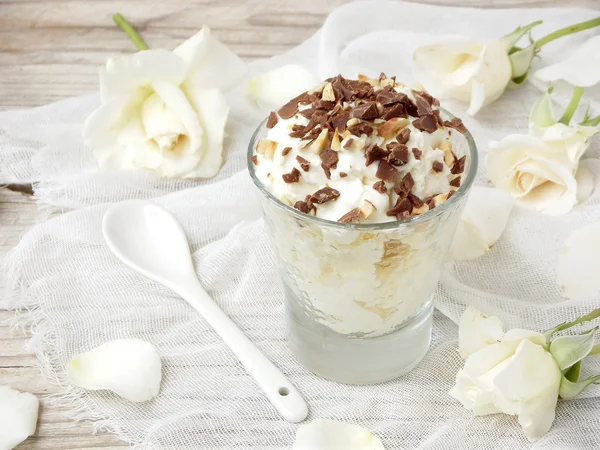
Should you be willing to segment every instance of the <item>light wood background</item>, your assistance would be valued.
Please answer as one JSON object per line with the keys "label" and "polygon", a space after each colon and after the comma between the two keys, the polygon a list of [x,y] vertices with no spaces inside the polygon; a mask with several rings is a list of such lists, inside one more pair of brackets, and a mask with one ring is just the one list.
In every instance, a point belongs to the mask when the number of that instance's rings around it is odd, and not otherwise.
{"label": "light wood background", "polygon": [[[97,90],[97,69],[110,55],[133,51],[132,45],[123,33],[115,27],[111,19],[113,13],[120,12],[134,24],[151,47],[171,48],[191,35],[203,25],[210,26],[216,36],[247,60],[263,58],[289,50],[309,37],[320,27],[329,11],[346,0],[31,0],[0,0],[0,109],[30,107]],[[90,424],[70,422],[59,409],[46,406],[43,400],[36,434],[20,445],[18,449],[117,449],[125,445],[113,436],[105,434],[93,435]],[[55,388],[43,380],[36,366],[36,358],[24,349],[28,337],[10,331],[8,326],[0,326],[0,384],[39,395],[54,393]],[[40,217],[26,187],[0,187],[0,258],[17,243],[21,235],[36,223]],[[581,6],[600,10],[600,0],[427,0],[422,3],[492,8],[513,7]],[[4,299],[0,296],[0,323],[11,318],[13,313],[6,311]]]}

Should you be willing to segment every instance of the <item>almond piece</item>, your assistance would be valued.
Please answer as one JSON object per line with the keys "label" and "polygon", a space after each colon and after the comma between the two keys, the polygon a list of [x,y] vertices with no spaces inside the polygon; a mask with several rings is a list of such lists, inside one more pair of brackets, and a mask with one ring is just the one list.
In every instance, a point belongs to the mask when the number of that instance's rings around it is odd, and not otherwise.
{"label": "almond piece", "polygon": [[256,149],[256,153],[262,154],[265,158],[272,159],[274,154],[277,147],[277,143],[273,141],[266,139],[261,139],[258,143]]}
{"label": "almond piece", "polygon": [[381,80],[380,84],[382,88],[383,87],[389,86],[394,87],[395,85],[395,80],[394,80],[390,78],[386,78],[382,80]]}
{"label": "almond piece", "polygon": [[444,152],[444,161],[447,166],[451,168],[454,164],[456,160],[455,156],[452,151],[452,145],[450,141],[449,140],[445,140],[437,147]]}
{"label": "almond piece", "polygon": [[340,151],[341,149],[341,144],[337,128],[336,128],[334,132],[334,133],[331,144],[331,149],[335,151]]}
{"label": "almond piece", "polygon": [[377,80],[370,78],[367,76],[362,74],[358,74],[358,80],[367,82],[373,86],[380,86],[380,84],[379,80]]}
{"label": "almond piece", "polygon": [[328,129],[324,128],[320,133],[316,139],[310,144],[309,149],[312,152],[316,154],[320,154],[325,148],[327,141],[328,133]]}
{"label": "almond piece", "polygon": [[352,118],[348,120],[346,124],[346,127],[349,128],[360,123],[360,120],[357,118]]}
{"label": "almond piece", "polygon": [[352,136],[352,133],[348,130],[346,129],[342,134],[342,138],[345,139],[346,139]]}
{"label": "almond piece", "polygon": [[323,87],[322,94],[322,100],[325,101],[336,101],[335,96],[333,88],[331,83],[329,82]]}
{"label": "almond piece", "polygon": [[327,82],[323,82],[316,85],[316,86],[307,91],[309,94],[314,93],[318,93],[322,92],[324,88],[328,83]]}
{"label": "almond piece", "polygon": [[421,207],[417,208],[413,207],[411,214],[411,216],[414,216],[422,214],[428,211],[429,211],[429,207],[427,204],[423,203],[423,204]]}
{"label": "almond piece", "polygon": [[409,124],[409,119],[405,118],[396,117],[389,120],[382,124],[378,129],[378,135],[382,137],[387,140],[392,138],[398,134],[401,129],[405,127]]}
{"label": "almond piece", "polygon": [[433,198],[434,204],[436,207],[440,205],[446,201],[448,199],[449,193],[445,193],[443,194],[439,194]]}
{"label": "almond piece", "polygon": [[289,206],[292,206],[292,202],[285,196],[281,196],[279,200]]}
{"label": "almond piece", "polygon": [[376,211],[376,207],[369,201],[368,200],[364,200],[363,204],[360,208],[360,212],[363,217],[367,218],[371,215]]}

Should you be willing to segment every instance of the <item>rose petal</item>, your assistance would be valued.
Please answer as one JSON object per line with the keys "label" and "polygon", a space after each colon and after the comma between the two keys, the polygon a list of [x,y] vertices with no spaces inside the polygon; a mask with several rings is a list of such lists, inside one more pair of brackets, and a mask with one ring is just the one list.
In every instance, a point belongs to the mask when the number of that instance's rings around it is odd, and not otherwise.
{"label": "rose petal", "polygon": [[[594,190],[595,184],[595,177],[593,172],[589,169],[590,160],[582,160],[580,164],[575,176],[577,184],[577,192],[576,197],[578,203],[582,203],[586,201],[590,197]],[[595,162],[599,160],[593,160]]]}
{"label": "rose petal", "polygon": [[598,133],[597,127],[577,125],[568,126],[561,123],[557,123],[550,126],[540,127],[530,122],[530,134],[541,139],[554,150],[560,152],[567,154],[569,158],[573,163],[577,163],[588,147],[590,142],[589,138]]}
{"label": "rose petal", "polygon": [[455,386],[448,392],[452,397],[460,401],[463,406],[468,409],[473,411],[476,416],[491,414],[500,412],[493,403],[493,399],[491,391],[483,390],[464,370],[460,370],[457,374]]}
{"label": "rose petal", "polygon": [[239,57],[220,41],[213,37],[209,28],[203,27],[200,31],[176,48],[173,53],[181,57],[185,64],[186,79],[184,85],[184,90],[191,89],[221,89],[226,90],[237,84],[247,71],[247,66]]}
{"label": "rose petal", "polygon": [[563,292],[563,296],[570,298],[591,296],[600,291],[600,277],[598,273],[598,267],[600,267],[600,223],[591,223],[575,230],[565,241],[558,259],[557,274],[557,282]]}
{"label": "rose petal", "polygon": [[537,439],[547,432],[552,424],[560,385],[561,373],[551,354],[542,347],[526,339],[520,343],[514,355],[493,380],[494,390],[494,403],[504,414],[519,414],[519,421],[529,439],[533,440]]}
{"label": "rose petal", "polygon": [[210,178],[217,174],[221,166],[223,159],[223,143],[225,131],[225,126],[229,112],[229,108],[225,96],[217,89],[210,90],[194,90],[188,92],[189,100],[196,111],[202,127],[205,131],[203,138],[203,144],[204,152],[200,161],[195,169],[186,174],[187,178],[199,177],[200,178]]}
{"label": "rose petal", "polygon": [[468,199],[452,243],[449,256],[456,260],[469,260],[481,256],[493,246],[503,233],[508,221],[513,204],[510,194],[498,189],[482,187],[473,187]]}
{"label": "rose petal", "polygon": [[291,99],[315,86],[318,82],[315,76],[309,71],[301,65],[289,64],[254,77],[248,83],[246,87],[246,97],[252,104],[263,105],[269,108],[276,108],[286,103]]}
{"label": "rose petal", "polygon": [[384,450],[383,445],[378,437],[365,428],[356,425],[330,420],[315,420],[315,421],[302,425],[296,430],[296,438],[291,450]]}
{"label": "rose petal", "polygon": [[7,386],[0,386],[0,449],[12,449],[29,437],[35,433],[37,423],[39,406],[39,401],[36,396],[29,393],[22,393]]}
{"label": "rose petal", "polygon": [[172,52],[166,50],[158,49],[141,51],[132,55],[109,59],[104,70],[100,74],[100,90],[102,101],[104,102],[116,95],[130,95],[139,87],[146,86],[155,81],[161,81],[178,85],[183,82],[185,75],[185,66],[183,60]]}
{"label": "rose petal", "polygon": [[515,350],[517,346],[522,340],[526,339],[538,345],[546,345],[546,339],[544,334],[535,331],[523,329],[511,329],[502,337],[501,341],[504,343],[513,343]]}
{"label": "rose petal", "polygon": [[459,325],[459,352],[462,358],[465,359],[479,350],[489,345],[499,342],[504,334],[502,323],[498,317],[494,316],[488,316],[469,305],[461,317]]}
{"label": "rose petal", "polygon": [[83,129],[83,137],[86,144],[92,148],[96,148],[114,144],[117,140],[120,131],[129,121],[134,112],[129,106],[136,102],[138,98],[135,94],[126,95],[125,94],[112,97],[95,110],[86,118]]}
{"label": "rose petal", "polygon": [[485,87],[483,83],[476,80],[472,80],[472,86],[470,104],[467,113],[472,116],[476,114],[485,104]]}
{"label": "rose petal", "polygon": [[537,71],[534,76],[546,82],[553,82],[559,80],[565,81],[573,86],[590,87],[600,82],[600,36],[594,36],[585,43],[572,51],[572,52],[567,58],[560,62],[544,68]]}
{"label": "rose petal", "polygon": [[144,402],[157,396],[160,388],[161,376],[161,360],[153,345],[140,339],[121,339],[108,342],[88,352],[76,356],[71,360],[66,369],[69,379],[75,385],[90,390],[100,390],[107,389],[112,391],[124,398],[134,402]]}

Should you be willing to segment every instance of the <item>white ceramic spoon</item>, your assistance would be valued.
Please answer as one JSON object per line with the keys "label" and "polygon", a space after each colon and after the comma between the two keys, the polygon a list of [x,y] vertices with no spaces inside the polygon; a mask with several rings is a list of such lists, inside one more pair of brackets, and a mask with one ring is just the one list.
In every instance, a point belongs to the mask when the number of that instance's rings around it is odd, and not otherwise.
{"label": "white ceramic spoon", "polygon": [[287,421],[298,422],[306,418],[308,411],[307,405],[298,391],[277,367],[258,350],[235,324],[214,302],[202,287],[195,273],[187,239],[181,226],[170,213],[157,205],[146,201],[125,201],[110,207],[104,215],[102,231],[109,248],[122,261],[133,269],[151,279],[173,290],[198,311],[235,354],[266,395],[269,400]]}

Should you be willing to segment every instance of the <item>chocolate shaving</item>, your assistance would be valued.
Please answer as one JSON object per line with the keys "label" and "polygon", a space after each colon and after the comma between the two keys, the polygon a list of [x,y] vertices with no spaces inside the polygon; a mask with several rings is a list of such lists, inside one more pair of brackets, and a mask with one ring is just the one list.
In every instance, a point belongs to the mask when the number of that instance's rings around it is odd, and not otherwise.
{"label": "chocolate shaving", "polygon": [[294,183],[299,181],[301,175],[300,171],[296,168],[294,167],[290,173],[284,174],[283,173],[282,177],[285,183]]}
{"label": "chocolate shaving", "polygon": [[376,100],[385,106],[391,105],[397,103],[405,102],[408,98],[406,94],[400,93],[396,91],[391,87],[387,87],[378,92]]}
{"label": "chocolate shaving", "polygon": [[337,199],[340,195],[339,191],[336,190],[328,186],[327,186],[317,191],[309,198],[312,203],[322,204],[329,201],[333,199]]}
{"label": "chocolate shaving", "polygon": [[456,117],[448,121],[444,121],[443,124],[446,127],[453,128],[463,134],[466,134],[468,130],[466,128],[463,123],[461,119]]}
{"label": "chocolate shaving", "polygon": [[299,163],[301,168],[306,172],[308,172],[310,167],[310,162],[304,158],[297,154],[296,159]]}
{"label": "chocolate shaving", "polygon": [[410,172],[408,172],[403,178],[403,179],[394,186],[394,192],[398,195],[402,197],[406,197],[411,191],[415,183]]}
{"label": "chocolate shaving", "polygon": [[282,156],[286,156],[292,149],[292,147],[285,147],[282,151]]}
{"label": "chocolate shaving", "polygon": [[382,194],[386,193],[387,192],[387,188],[385,185],[384,181],[378,181],[372,185],[373,189]]}
{"label": "chocolate shaving", "polygon": [[388,210],[386,213],[389,216],[396,216],[399,220],[408,216],[412,210],[413,206],[410,200],[406,198],[399,197],[394,207]]}
{"label": "chocolate shaving", "polygon": [[455,174],[460,174],[464,172],[465,165],[466,159],[466,155],[459,158],[461,159],[456,160],[451,170],[451,173],[457,175]]}
{"label": "chocolate shaving", "polygon": [[430,95],[428,92],[424,91],[412,91],[416,94],[417,94],[423,98],[432,106],[439,106],[440,104],[439,100],[436,98]]}
{"label": "chocolate shaving", "polygon": [[335,102],[331,101],[325,101],[320,99],[315,102],[314,107],[318,109],[333,110],[335,106]]}
{"label": "chocolate shaving", "polygon": [[345,178],[349,175],[347,173],[343,172],[339,172],[340,179],[341,178]]}
{"label": "chocolate shaving", "polygon": [[401,131],[396,138],[399,144],[406,144],[410,138],[411,130],[406,127],[401,130]]}
{"label": "chocolate shaving", "polygon": [[432,170],[437,173],[442,172],[443,170],[444,165],[442,162],[438,161],[434,161],[432,164]]}
{"label": "chocolate shaving", "polygon": [[258,165],[258,160],[257,155],[255,155],[251,157],[251,160],[254,165]]}
{"label": "chocolate shaving", "polygon": [[278,111],[279,116],[284,119],[288,119],[294,116],[298,111],[298,101],[293,99],[289,102],[280,108]]}
{"label": "chocolate shaving", "polygon": [[449,185],[457,188],[460,187],[461,181],[461,177],[459,176],[450,181]]}
{"label": "chocolate shaving", "polygon": [[365,134],[369,137],[373,132],[373,128],[366,122],[361,122],[357,124],[350,127],[349,130],[352,134],[359,137],[363,134]]}
{"label": "chocolate shaving", "polygon": [[338,222],[345,223],[357,223],[360,216],[360,209],[358,208],[354,208],[339,219],[338,218]]}
{"label": "chocolate shaving", "polygon": [[310,212],[311,208],[307,202],[303,201],[298,201],[294,204],[294,208],[295,208],[306,214],[307,214]]}
{"label": "chocolate shaving", "polygon": [[341,98],[346,101],[350,101],[353,100],[353,94],[344,84],[345,79],[340,75],[339,75],[331,82],[336,100],[338,100]]}
{"label": "chocolate shaving", "polygon": [[438,127],[438,123],[436,117],[432,114],[427,114],[429,115],[424,115],[413,121],[412,123],[414,127],[422,131],[425,131],[429,133],[432,133],[436,131]]}
{"label": "chocolate shaving", "polygon": [[387,159],[390,163],[394,165],[401,166],[409,162],[409,158],[408,147],[402,144],[394,142],[390,142],[386,147],[389,152],[390,152]]}
{"label": "chocolate shaving", "polygon": [[373,143],[366,147],[365,152],[365,165],[367,167],[375,161],[384,159],[388,156],[388,151],[380,148],[377,144]]}
{"label": "chocolate shaving", "polygon": [[411,202],[414,207],[416,208],[420,208],[424,204],[422,200],[417,196],[411,193],[408,193],[408,198]]}
{"label": "chocolate shaving", "polygon": [[393,181],[398,172],[398,170],[391,165],[385,160],[381,160],[376,173],[376,177],[382,180],[387,181]]}
{"label": "chocolate shaving", "polygon": [[353,113],[353,117],[354,117],[366,120],[372,120],[378,118],[379,114],[376,103],[371,101],[372,102],[366,102],[359,105],[354,108]]}
{"label": "chocolate shaving", "polygon": [[308,109],[301,110],[300,109],[299,114],[308,119],[311,119],[317,110],[316,108],[306,108]]}
{"label": "chocolate shaving", "polygon": [[397,117],[406,117],[407,114],[403,105],[399,103],[391,106],[385,107],[381,116],[382,119],[387,120]]}
{"label": "chocolate shaving", "polygon": [[346,124],[350,118],[350,113],[347,111],[343,111],[338,114],[333,116],[331,120],[332,125],[333,127],[338,129],[338,131],[343,132],[346,128]]}
{"label": "chocolate shaving", "polygon": [[409,115],[414,117],[418,117],[418,110],[416,105],[407,97],[402,103],[403,104],[405,109]]}
{"label": "chocolate shaving", "polygon": [[429,115],[433,114],[432,110],[431,105],[429,102],[419,95],[415,94],[414,96],[417,109],[417,114],[420,116]]}
{"label": "chocolate shaving", "polygon": [[326,175],[327,179],[331,179],[331,175],[330,171],[332,168],[335,169],[339,160],[338,153],[330,148],[329,148],[321,152],[320,157],[322,161],[321,167],[322,167]]}
{"label": "chocolate shaving", "polygon": [[345,143],[343,146],[344,149],[347,149],[351,147],[354,140],[353,138],[349,138]]}
{"label": "chocolate shaving", "polygon": [[415,158],[415,159],[420,160],[422,155],[422,151],[420,149],[416,148],[412,148],[412,152]]}
{"label": "chocolate shaving", "polygon": [[292,132],[288,134],[290,135],[288,136],[295,138],[300,138],[304,137],[307,132],[306,126],[295,124],[292,127]]}
{"label": "chocolate shaving", "polygon": [[276,113],[272,111],[269,115],[267,120],[266,127],[266,128],[270,129],[274,127],[277,123],[278,121],[278,117]]}

